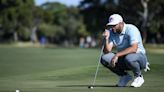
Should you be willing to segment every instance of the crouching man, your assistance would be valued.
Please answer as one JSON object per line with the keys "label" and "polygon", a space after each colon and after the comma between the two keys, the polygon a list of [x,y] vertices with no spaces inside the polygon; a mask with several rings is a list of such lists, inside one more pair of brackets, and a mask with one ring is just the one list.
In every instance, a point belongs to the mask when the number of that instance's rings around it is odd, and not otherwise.
{"label": "crouching man", "polygon": [[[108,28],[103,32],[103,36],[105,37],[105,43],[103,53],[104,51],[104,55],[102,55],[101,59],[101,63],[107,68],[120,77],[117,84],[115,84],[119,87],[123,87],[126,86],[129,81],[132,80],[132,76],[129,74],[128,74],[127,70],[132,70],[134,74],[134,79],[132,83],[131,84],[132,87],[141,87],[144,82],[144,79],[142,74],[141,73],[141,69],[145,69],[146,67],[147,62],[147,58],[145,54],[145,50],[143,45],[141,35],[137,27],[131,24],[127,24],[123,22],[123,18],[118,14],[114,14],[109,17],[109,23],[107,23]],[[111,52],[113,47],[116,47],[117,52],[115,53],[113,53]]]}

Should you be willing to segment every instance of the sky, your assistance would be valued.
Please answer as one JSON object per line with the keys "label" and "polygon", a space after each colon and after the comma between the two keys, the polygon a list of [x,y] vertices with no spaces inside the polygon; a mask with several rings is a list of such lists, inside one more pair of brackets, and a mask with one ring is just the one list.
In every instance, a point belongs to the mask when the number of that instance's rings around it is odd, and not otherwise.
{"label": "sky", "polygon": [[80,2],[81,1],[83,0],[34,0],[36,5],[37,5],[37,6],[42,4],[46,2],[59,2],[68,6],[77,6]]}

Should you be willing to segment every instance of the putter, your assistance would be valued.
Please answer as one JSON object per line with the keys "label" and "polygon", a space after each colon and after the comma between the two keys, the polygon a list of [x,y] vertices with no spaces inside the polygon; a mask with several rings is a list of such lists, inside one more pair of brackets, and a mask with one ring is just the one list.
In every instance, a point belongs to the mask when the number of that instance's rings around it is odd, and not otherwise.
{"label": "putter", "polygon": [[104,43],[104,38],[103,41],[102,46],[100,54],[99,59],[96,70],[93,81],[91,86],[88,86],[89,89],[93,89],[93,88],[95,84],[98,72],[101,60],[101,56],[103,55]]}

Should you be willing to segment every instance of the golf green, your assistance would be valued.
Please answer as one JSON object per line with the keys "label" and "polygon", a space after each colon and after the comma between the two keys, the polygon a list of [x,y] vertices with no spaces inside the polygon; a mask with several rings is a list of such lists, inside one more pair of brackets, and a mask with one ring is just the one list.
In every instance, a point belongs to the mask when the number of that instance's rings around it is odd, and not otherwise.
{"label": "golf green", "polygon": [[90,49],[68,48],[31,48],[26,47],[24,48],[12,47],[0,47],[0,92],[15,92],[17,89],[21,92],[158,92],[164,92],[164,48],[156,49],[157,48],[150,49],[152,48],[147,48],[147,54],[149,61],[151,65],[151,71],[147,72],[143,71],[143,75],[145,80],[145,82],[142,87],[138,88],[133,88],[129,87],[131,80],[127,87],[112,87],[117,83],[118,77],[110,71],[105,68],[101,65],[99,70],[96,82],[94,89],[88,89],[87,87],[92,84],[100,53],[100,49]]}

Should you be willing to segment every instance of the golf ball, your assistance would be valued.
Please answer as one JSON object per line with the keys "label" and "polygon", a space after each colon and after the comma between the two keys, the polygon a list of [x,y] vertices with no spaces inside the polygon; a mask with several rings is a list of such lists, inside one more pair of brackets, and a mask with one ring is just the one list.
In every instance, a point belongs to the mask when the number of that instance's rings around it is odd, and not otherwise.
{"label": "golf ball", "polygon": [[93,89],[93,86],[89,86],[88,88]]}
{"label": "golf ball", "polygon": [[92,85],[90,88],[93,89]]}

